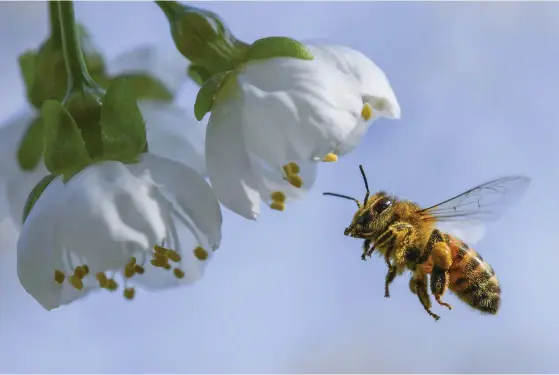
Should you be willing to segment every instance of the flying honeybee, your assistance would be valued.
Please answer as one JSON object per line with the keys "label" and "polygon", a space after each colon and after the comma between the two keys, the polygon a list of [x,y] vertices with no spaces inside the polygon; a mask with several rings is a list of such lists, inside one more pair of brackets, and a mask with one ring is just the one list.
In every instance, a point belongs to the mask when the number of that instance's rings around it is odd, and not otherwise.
{"label": "flying honeybee", "polygon": [[375,250],[383,256],[388,269],[385,281],[385,297],[390,297],[389,287],[397,275],[401,274],[407,269],[411,270],[410,289],[418,298],[425,310],[437,321],[440,317],[431,311],[431,299],[428,293],[428,283],[435,300],[441,305],[451,309],[450,305],[441,299],[448,288],[462,301],[483,313],[496,314],[500,306],[501,296],[500,285],[493,269],[476,251],[468,246],[463,240],[472,245],[482,237],[485,222],[497,220],[511,204],[519,200],[526,190],[531,180],[523,176],[510,176],[497,179],[472,188],[459,195],[427,208],[422,208],[414,202],[400,199],[383,191],[370,195],[367,179],[362,166],[359,166],[365,184],[366,194],[363,203],[352,197],[334,193],[323,194],[348,199],[357,203],[358,208],[349,227],[345,229],[344,234],[351,237],[364,239],[362,259],[366,260]]}

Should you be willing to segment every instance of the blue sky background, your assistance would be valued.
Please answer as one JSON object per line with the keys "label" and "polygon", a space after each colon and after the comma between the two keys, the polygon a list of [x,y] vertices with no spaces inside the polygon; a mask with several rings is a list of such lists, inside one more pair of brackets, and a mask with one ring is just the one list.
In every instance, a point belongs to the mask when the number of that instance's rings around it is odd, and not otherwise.
{"label": "blue sky background", "polygon": [[[559,3],[309,3],[214,3],[200,4],[222,15],[237,37],[248,42],[271,35],[339,42],[361,50],[386,71],[402,107],[402,121],[377,121],[358,149],[340,162],[323,166],[316,187],[307,197],[281,213],[264,210],[259,222],[249,222],[225,212],[223,245],[199,285],[157,294],[141,293],[134,303],[127,303],[118,295],[99,294],[48,314],[19,286],[15,270],[15,236],[9,223],[0,223],[0,372],[400,372],[559,372],[559,323],[557,214],[559,210],[559,95]],[[434,307],[443,318],[436,324],[423,310],[408,289],[406,276],[395,281],[389,301],[383,297],[385,266],[381,260],[360,261],[361,241],[342,236],[355,208],[350,202],[320,196],[326,190],[362,197],[364,191],[357,166],[361,162],[369,173],[372,189],[384,189],[428,206],[477,184],[505,174],[527,174],[534,179],[526,197],[500,221],[489,226],[485,238],[475,247],[496,269],[503,287],[503,304],[498,316],[480,316],[451,296],[446,299],[455,306],[453,312]],[[164,17],[153,3],[83,3],[77,4],[77,16],[84,22],[108,59],[133,46],[151,42],[172,43]],[[0,60],[0,121],[22,108],[24,98],[15,56],[39,44],[48,29],[45,3],[1,3],[0,10],[1,55]],[[185,96],[185,105],[191,105],[192,97]]]}

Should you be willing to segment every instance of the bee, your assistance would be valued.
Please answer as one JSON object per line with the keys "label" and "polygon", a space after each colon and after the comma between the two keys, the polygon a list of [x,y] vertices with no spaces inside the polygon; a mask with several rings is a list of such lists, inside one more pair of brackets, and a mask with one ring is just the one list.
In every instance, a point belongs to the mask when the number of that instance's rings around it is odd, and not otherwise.
{"label": "bee", "polygon": [[352,197],[334,193],[322,194],[352,200],[359,206],[350,224],[343,233],[350,237],[364,239],[362,261],[370,258],[374,251],[383,256],[388,269],[385,279],[385,297],[390,298],[390,285],[397,275],[401,275],[406,269],[412,272],[409,286],[412,293],[416,295],[426,312],[436,320],[441,318],[431,311],[431,298],[428,292],[428,286],[438,305],[453,309],[442,298],[448,289],[469,306],[485,314],[497,314],[501,300],[501,288],[494,270],[482,256],[463,241],[467,241],[472,245],[480,239],[484,232],[484,223],[499,219],[507,208],[520,199],[531,182],[530,178],[523,176],[509,176],[493,180],[472,188],[454,197],[427,208],[422,208],[414,202],[401,199],[384,191],[370,195],[368,182],[362,166],[359,165],[366,191],[363,203]]}

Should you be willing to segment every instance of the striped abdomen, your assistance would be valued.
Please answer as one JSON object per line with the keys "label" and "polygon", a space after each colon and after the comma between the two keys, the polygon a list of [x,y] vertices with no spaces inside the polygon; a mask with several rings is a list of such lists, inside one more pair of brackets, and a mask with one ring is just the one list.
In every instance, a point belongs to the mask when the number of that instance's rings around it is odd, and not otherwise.
{"label": "striped abdomen", "polygon": [[485,313],[496,314],[500,306],[501,296],[500,298],[501,291],[499,283],[494,271],[490,265],[473,249],[457,238],[447,234],[444,234],[445,240],[449,246],[452,253],[453,263],[450,269],[450,283],[449,288],[455,294],[464,302],[476,309]]}

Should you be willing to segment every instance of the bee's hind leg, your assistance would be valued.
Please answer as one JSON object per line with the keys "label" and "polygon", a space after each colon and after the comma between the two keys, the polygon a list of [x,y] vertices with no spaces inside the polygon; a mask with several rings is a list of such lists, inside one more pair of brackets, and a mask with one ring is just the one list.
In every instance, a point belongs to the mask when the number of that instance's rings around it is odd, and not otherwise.
{"label": "bee's hind leg", "polygon": [[436,228],[431,235],[427,245],[429,254],[431,253],[434,265],[430,279],[430,289],[436,300],[439,305],[452,309],[452,306],[441,299],[444,294],[448,289],[450,282],[450,278],[449,269],[452,264],[452,257],[451,252],[441,233]]}
{"label": "bee's hind leg", "polygon": [[432,305],[430,297],[428,293],[427,286],[427,275],[424,273],[414,272],[410,280],[409,286],[412,293],[417,295],[420,302],[427,313],[437,321],[441,318],[430,310]]}

